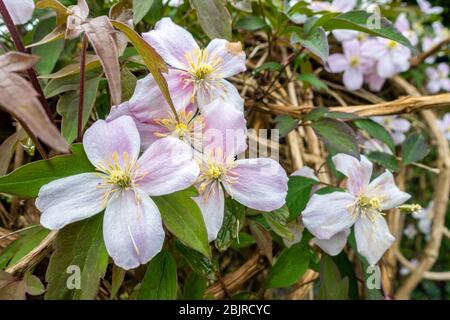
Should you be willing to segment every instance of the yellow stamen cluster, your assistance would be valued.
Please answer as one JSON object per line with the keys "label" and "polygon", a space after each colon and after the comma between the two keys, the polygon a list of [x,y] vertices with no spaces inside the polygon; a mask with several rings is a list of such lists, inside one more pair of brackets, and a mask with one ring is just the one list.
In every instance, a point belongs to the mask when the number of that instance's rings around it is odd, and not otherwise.
{"label": "yellow stamen cluster", "polygon": [[389,49],[393,49],[397,47],[398,43],[392,40],[389,40],[387,44],[387,46]]}
{"label": "yellow stamen cluster", "polygon": [[209,56],[206,50],[202,49],[197,49],[192,52],[185,55],[187,61],[189,66],[189,70],[188,71],[195,81],[199,81],[204,80],[210,76],[217,73],[220,69],[222,60],[220,57],[214,56]]}
{"label": "yellow stamen cluster", "polygon": [[350,65],[352,66],[356,66],[360,64],[359,58],[357,57],[353,57],[350,61]]}
{"label": "yellow stamen cluster", "polygon": [[422,208],[423,207],[418,204],[405,204],[398,207],[398,210],[399,208],[401,212],[408,213],[414,213],[420,211]]}
{"label": "yellow stamen cluster", "polygon": [[374,222],[376,217],[380,215],[385,215],[381,211],[381,205],[382,197],[372,197],[372,198],[362,195],[357,198],[355,202],[349,206],[349,210],[353,215],[355,220],[358,218],[363,218],[367,217],[370,221]]}
{"label": "yellow stamen cluster", "polygon": [[194,116],[192,111],[186,112],[182,111],[178,113],[178,121],[174,114],[170,113],[168,118],[162,119],[157,119],[155,122],[167,128],[169,132],[168,133],[164,133],[158,132],[154,134],[158,137],[166,137],[170,135],[174,135],[180,139],[185,140],[195,140],[196,136],[201,133],[204,126],[203,118],[199,116]]}

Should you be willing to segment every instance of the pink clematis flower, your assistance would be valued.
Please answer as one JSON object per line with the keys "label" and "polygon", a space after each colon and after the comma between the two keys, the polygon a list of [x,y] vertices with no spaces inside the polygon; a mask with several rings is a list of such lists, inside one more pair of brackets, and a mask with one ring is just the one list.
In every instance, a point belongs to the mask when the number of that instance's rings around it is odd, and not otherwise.
{"label": "pink clematis flower", "polygon": [[335,73],[344,72],[343,77],[343,83],[348,90],[357,90],[362,87],[365,73],[373,66],[373,60],[361,55],[360,48],[360,42],[356,40],[343,42],[343,54],[338,53],[330,55],[327,61],[327,68],[330,72]]}
{"label": "pink clematis flower", "polygon": [[6,7],[13,21],[16,25],[24,24],[29,21],[32,17],[35,5],[33,0],[3,0],[4,4]]}
{"label": "pink clematis flower", "polygon": [[76,221],[88,218],[105,210],[103,222],[103,234],[107,251],[117,265],[125,269],[131,269],[149,261],[161,250],[165,237],[159,210],[149,196],[158,196],[172,193],[190,187],[199,175],[199,168],[193,159],[192,150],[178,139],[168,137],[155,142],[139,157],[140,139],[136,126],[130,117],[124,116],[108,123],[102,120],[95,122],[84,134],[84,146],[88,159],[96,168],[96,172],[83,173],[53,181],[41,188],[36,203],[37,208],[42,212],[41,223],[44,227],[54,230]]}
{"label": "pink clematis flower", "polygon": [[332,158],[337,170],[343,173],[347,178],[347,192],[335,192],[323,195],[313,194],[302,215],[304,225],[316,238],[315,242],[321,247],[325,247],[330,254],[337,254],[342,250],[346,242],[350,227],[354,225],[355,235],[358,252],[365,257],[371,265],[376,264],[395,239],[391,234],[383,215],[382,211],[397,207],[409,199],[410,195],[399,190],[395,184],[393,175],[388,171],[371,181],[372,169],[372,164],[364,155],[359,162],[356,158],[343,154],[338,154]]}
{"label": "pink clematis flower", "polygon": [[383,126],[390,134],[393,140],[395,145],[400,145],[404,141],[406,137],[405,135],[409,130],[411,126],[410,122],[408,120],[400,118],[399,116],[378,116],[376,117],[372,117],[371,119]]}
{"label": "pink clematis flower", "polygon": [[438,126],[441,131],[450,142],[450,113],[446,113],[442,119],[441,120],[437,120],[438,124]]}
{"label": "pink clematis flower", "polygon": [[[215,239],[223,223],[224,212],[225,192],[229,194],[233,199],[250,208],[262,211],[270,211],[278,209],[284,205],[287,192],[287,183],[288,179],[286,173],[279,163],[270,158],[242,159],[236,160],[236,156],[244,151],[248,145],[241,143],[235,144],[231,149],[229,145],[229,141],[221,139],[214,139],[205,144],[202,155],[198,159],[200,166],[200,175],[196,185],[200,195],[194,199],[202,211],[208,233],[209,242]],[[239,140],[246,140],[244,133]]]}
{"label": "pink clematis flower", "polygon": [[418,43],[418,38],[417,34],[415,30],[411,29],[410,22],[408,21],[406,13],[401,13],[397,18],[395,23],[395,27],[410,41],[412,45],[417,45]]}
{"label": "pink clematis flower", "polygon": [[317,12],[323,11],[336,12],[342,12],[342,13],[350,11],[355,8],[357,0],[333,0],[332,2],[322,1],[312,1],[310,5],[309,6],[310,9]]}
{"label": "pink clematis flower", "polygon": [[439,14],[443,12],[443,7],[438,6],[432,7],[432,6],[428,1],[424,0],[417,0],[417,2],[420,8],[421,12],[431,15],[435,14]]}
{"label": "pink clematis flower", "polygon": [[163,18],[155,25],[155,29],[143,34],[143,38],[153,47],[172,68],[170,76],[167,80],[170,92],[175,92],[180,89],[184,92],[184,98],[196,103],[202,112],[205,105],[216,99],[228,100],[239,110],[243,110],[243,100],[234,86],[225,79],[246,70],[245,61],[245,54],[240,43],[232,43],[222,39],[213,39],[204,50],[200,48],[190,33],[183,28],[173,23],[170,18]]}
{"label": "pink clematis flower", "polygon": [[440,63],[437,68],[429,67],[426,69],[426,73],[428,80],[426,87],[429,92],[433,94],[438,92],[442,90],[445,91],[450,91],[450,81],[449,77],[450,71],[448,64],[444,63]]}
{"label": "pink clematis flower", "polygon": [[386,78],[381,77],[378,75],[376,66],[375,63],[364,76],[364,81],[368,86],[371,91],[375,92],[379,92],[383,87],[385,83],[386,79]]}
{"label": "pink clematis flower", "polygon": [[361,55],[368,58],[377,59],[377,73],[380,78],[390,78],[401,72],[408,70],[410,65],[409,60],[411,56],[411,51],[406,47],[392,40],[381,38],[377,38],[373,39],[370,39],[364,42],[361,46]]}

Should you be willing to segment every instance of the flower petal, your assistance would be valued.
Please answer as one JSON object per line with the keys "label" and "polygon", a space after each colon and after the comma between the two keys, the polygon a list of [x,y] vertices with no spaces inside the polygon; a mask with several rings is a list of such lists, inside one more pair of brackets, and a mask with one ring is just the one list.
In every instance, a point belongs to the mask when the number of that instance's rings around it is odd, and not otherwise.
{"label": "flower petal", "polygon": [[327,68],[329,72],[334,73],[338,73],[342,72],[348,68],[349,64],[346,57],[342,54],[337,53],[329,56],[327,60]]}
{"label": "flower petal", "polygon": [[192,36],[188,31],[174,23],[173,23],[171,19],[166,17],[156,23],[154,30],[142,34],[143,38],[156,50],[167,63],[173,67],[184,70],[187,70],[187,63],[185,55],[199,49],[199,47]]}
{"label": "flower petal", "polygon": [[198,106],[202,112],[204,107],[213,101],[217,99],[231,103],[238,111],[243,111],[244,105],[244,101],[240,95],[238,91],[234,85],[227,81],[222,79],[223,80],[216,80],[208,82],[206,86],[201,86],[198,88],[196,97]]}
{"label": "flower petal", "polygon": [[245,66],[246,57],[245,53],[242,49],[241,43],[239,42],[230,43],[229,41],[222,39],[214,39],[207,45],[206,51],[208,54],[208,62],[214,62],[218,59],[220,61],[219,66],[220,69],[218,70],[216,75],[217,77],[226,78],[237,74],[246,71],[246,64]]}
{"label": "flower petal", "polygon": [[314,238],[313,241],[316,244],[324,251],[328,254],[332,256],[336,256],[337,255],[342,251],[345,246],[347,242],[348,235],[350,234],[350,230],[348,229],[338,233],[327,240],[326,239],[322,239]]}
{"label": "flower petal", "polygon": [[226,155],[237,155],[246,150],[247,146],[246,140],[247,138],[246,134],[247,130],[246,125],[246,121],[243,112],[236,110],[233,105],[217,99],[205,106],[204,106],[202,114],[205,122],[203,137],[203,144],[206,149],[210,149],[221,148]]}
{"label": "flower petal", "polygon": [[93,165],[97,166],[100,164],[108,164],[112,162],[114,153],[119,154],[119,161],[123,161],[122,156],[126,152],[130,158],[137,159],[140,148],[140,136],[135,123],[131,117],[127,116],[122,116],[109,122],[102,120],[97,121],[84,133],[83,144],[88,158]]}
{"label": "flower petal", "polygon": [[355,224],[355,236],[358,252],[367,259],[370,265],[375,265],[395,240],[395,239],[390,232],[387,224],[384,218],[378,214],[373,214],[373,221],[367,217],[363,217],[358,219]]}
{"label": "flower petal", "polygon": [[382,57],[378,62],[377,68],[377,72],[379,76],[384,78],[388,78],[392,77],[398,73],[395,62],[390,54],[388,54]]}
{"label": "flower petal", "polygon": [[302,213],[302,219],[305,226],[316,238],[328,240],[339,232],[349,229],[354,223],[354,217],[348,208],[355,202],[355,197],[349,193],[343,192],[333,192],[333,193],[322,195],[314,194],[309,201],[305,209]]}
{"label": "flower petal", "polygon": [[351,156],[344,154],[338,154],[331,158],[337,170],[344,174],[348,178],[347,183],[347,188],[353,195],[357,196],[363,188],[369,184],[372,173],[373,165],[365,156],[361,156],[361,161]]}
{"label": "flower petal", "polygon": [[151,260],[161,250],[164,240],[165,234],[163,228],[159,210],[153,201],[142,191],[138,189],[134,191],[130,190],[122,190],[111,199],[108,204],[105,213],[103,224],[103,231],[105,244],[109,254],[113,259],[116,265],[126,270],[132,269]]}
{"label": "flower petal", "polygon": [[212,189],[206,200],[205,197],[201,196],[193,198],[201,210],[204,219],[208,234],[208,241],[210,242],[216,239],[218,233],[222,226],[224,217],[224,195],[222,187],[217,183]]}
{"label": "flower petal", "polygon": [[234,199],[250,208],[263,211],[271,211],[277,209],[284,205],[287,192],[287,184],[288,178],[285,171],[278,162],[268,158],[260,158],[256,159],[242,159],[235,162],[237,166],[230,171],[230,175],[236,175],[240,178],[234,183],[224,183],[225,189]]}
{"label": "flower petal", "polygon": [[24,24],[29,21],[32,17],[35,5],[33,0],[3,0],[6,7],[13,21],[16,25]]}
{"label": "flower petal", "polygon": [[43,226],[49,229],[56,230],[61,228],[70,223],[88,218],[100,212],[104,209],[103,197],[106,190],[98,187],[102,180],[96,173],[84,173],[52,181],[41,188],[36,202],[36,206],[42,213],[40,221]]}
{"label": "flower petal", "polygon": [[140,173],[145,173],[145,177],[138,181],[139,187],[150,195],[156,196],[168,194],[185,189],[192,185],[199,175],[199,168],[197,164],[193,159],[193,153],[191,147],[179,139],[172,137],[167,137],[155,141],[144,153],[137,162],[138,169]]}
{"label": "flower petal", "polygon": [[386,170],[386,171],[371,182],[368,186],[365,191],[365,195],[370,198],[375,197],[381,197],[380,202],[381,200],[380,208],[382,211],[397,207],[407,201],[411,196],[408,194],[400,190],[396,185],[392,173]]}
{"label": "flower petal", "polygon": [[346,70],[345,69],[343,76],[343,82],[345,86],[348,90],[353,91],[361,89],[364,80],[362,71],[358,68],[350,68]]}

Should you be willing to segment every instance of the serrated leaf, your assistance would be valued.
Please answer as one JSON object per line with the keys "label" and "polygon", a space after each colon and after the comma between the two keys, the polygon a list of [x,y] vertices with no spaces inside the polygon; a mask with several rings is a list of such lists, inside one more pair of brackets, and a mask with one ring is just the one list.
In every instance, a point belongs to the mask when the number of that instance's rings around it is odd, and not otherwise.
{"label": "serrated leaf", "polygon": [[211,255],[205,223],[201,211],[189,193],[189,191],[184,190],[168,195],[156,197],[152,197],[160,211],[164,224],[172,234],[176,236],[181,242],[210,258]]}
{"label": "serrated leaf", "polygon": [[[60,230],[54,244],[55,250],[51,257],[46,273],[46,280],[48,284],[45,296],[45,300],[85,300],[94,299],[97,294],[100,282],[100,278],[104,277],[108,263],[108,254],[103,239],[103,214],[98,214],[90,218],[71,224]],[[77,276],[79,276],[79,288],[77,288]]]}
{"label": "serrated leaf", "polygon": [[399,167],[397,161],[397,160],[393,155],[382,152],[376,151],[369,153],[368,157],[370,160],[384,167],[389,170],[394,172],[398,172],[399,171]]}
{"label": "serrated leaf", "polygon": [[208,36],[211,40],[217,38],[230,40],[232,34],[231,21],[231,17],[226,6],[227,3],[226,0],[190,0],[192,8],[196,10],[197,14],[198,20],[203,30]]}
{"label": "serrated leaf", "polygon": [[343,153],[359,158],[359,146],[354,131],[348,125],[343,122],[333,119],[324,118],[314,122],[311,125],[314,130],[324,141],[328,148],[332,149],[337,153]]}
{"label": "serrated leaf", "polygon": [[383,126],[372,120],[368,119],[361,119],[359,120],[355,120],[354,123],[358,128],[367,132],[370,136],[379,140],[385,143],[389,148],[392,152],[395,152],[395,145],[390,134],[389,133]]}
{"label": "serrated leaf", "polygon": [[407,137],[407,138],[402,144],[402,156],[404,165],[408,165],[414,162],[419,161],[426,157],[430,151],[430,148],[423,134],[419,133],[414,133]]}
{"label": "serrated leaf", "polygon": [[81,144],[75,144],[71,146],[72,154],[68,155],[63,155],[54,157],[48,160],[42,160],[33,162],[20,167],[9,174],[0,178],[0,192],[27,198],[32,198],[37,197],[40,188],[44,185],[54,180],[73,175],[86,172],[91,172],[95,169],[89,161]]}
{"label": "serrated leaf", "polygon": [[175,260],[171,254],[167,251],[163,250],[151,260],[149,264],[143,280],[142,281],[137,295],[137,299],[146,300],[173,300],[176,298],[177,290],[177,268]]}
{"label": "serrated leaf", "polygon": [[266,288],[278,288],[291,286],[296,283],[307,270],[309,265],[309,251],[308,247],[304,241],[293,245],[289,248],[284,249],[280,254],[272,268],[268,271]]}
{"label": "serrated leaf", "polygon": [[289,221],[291,221],[297,217],[305,208],[309,200],[313,186],[318,183],[318,181],[308,178],[300,176],[290,176],[288,183],[288,191],[286,199],[286,204],[289,209]]}

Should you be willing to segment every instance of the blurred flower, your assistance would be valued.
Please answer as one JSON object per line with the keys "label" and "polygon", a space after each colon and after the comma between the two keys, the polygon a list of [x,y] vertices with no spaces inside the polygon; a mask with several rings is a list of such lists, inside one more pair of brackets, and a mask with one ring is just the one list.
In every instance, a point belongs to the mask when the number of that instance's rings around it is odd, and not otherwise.
{"label": "blurred flower", "polygon": [[357,90],[362,87],[364,78],[364,73],[370,70],[374,62],[370,59],[361,55],[360,48],[360,42],[357,40],[351,40],[343,43],[343,54],[338,53],[330,55],[327,61],[327,69],[329,72],[336,73],[344,72],[343,77],[343,83],[348,90]]}
{"label": "blurred flower", "polygon": [[392,154],[392,152],[386,144],[376,139],[372,138],[368,139],[366,139],[363,143],[364,150],[367,151],[373,152],[374,151],[382,152],[390,154]]}
{"label": "blurred flower", "polygon": [[[450,32],[440,21],[436,21],[432,23],[433,32],[433,36],[428,36],[423,38],[422,43],[422,49],[424,52],[428,51],[441,42],[450,37]],[[436,57],[437,56],[430,56],[424,61],[428,63],[432,63],[435,61]]]}
{"label": "blurred flower", "polygon": [[422,209],[416,212],[412,213],[413,217],[418,220],[418,228],[422,234],[424,234],[428,239],[431,229],[433,214],[433,202],[431,201],[426,208],[422,208]]}
{"label": "blurred flower", "polygon": [[442,133],[446,136],[447,140],[449,140],[450,142],[450,113],[446,113],[440,121],[438,118],[437,123],[438,121],[438,126]]}
{"label": "blurred flower", "polygon": [[322,1],[312,1],[309,7],[311,10],[319,12],[322,11],[336,12],[343,13],[353,10],[355,8],[357,1],[355,0],[333,0],[332,2]]}
{"label": "blurred flower", "polygon": [[360,160],[345,154],[339,154],[334,156],[332,160],[337,169],[347,177],[346,192],[335,192],[323,195],[314,194],[309,201],[302,215],[304,225],[316,238],[315,242],[319,244],[323,240],[332,247],[327,249],[334,254],[339,253],[345,245],[350,226],[355,226],[355,236],[358,252],[366,258],[371,265],[376,264],[395,239],[391,234],[383,215],[383,211],[398,207],[410,198],[408,194],[399,190],[395,184],[393,175],[388,170],[370,182],[373,164],[363,155]]}
{"label": "blurred flower", "polygon": [[[404,267],[402,267],[399,272],[401,274],[399,275],[405,276],[409,275],[411,272],[408,268]],[[418,264],[418,260],[416,259],[412,259],[410,262],[412,266],[416,267]]]}
{"label": "blurred flower", "polygon": [[377,72],[376,64],[374,64],[364,76],[364,80],[367,85],[368,85],[370,90],[374,92],[379,92],[385,84],[386,78],[380,77]]}
{"label": "blurred flower", "polygon": [[33,0],[3,0],[4,4],[6,7],[13,21],[16,25],[24,24],[29,21],[32,17],[35,5]]}
{"label": "blurred flower", "polygon": [[403,233],[408,239],[412,239],[417,235],[417,231],[414,225],[410,223],[403,231]]}
{"label": "blurred flower", "polygon": [[420,11],[426,14],[432,15],[433,14],[439,14],[443,12],[443,7],[438,6],[434,7],[427,1],[425,0],[417,0],[417,2],[420,8]]}
{"label": "blurred flower", "polygon": [[408,120],[400,118],[401,117],[394,115],[396,116],[382,116],[372,117],[371,119],[383,126],[386,130],[390,133],[395,145],[400,145],[405,139],[405,133],[408,132],[411,126],[410,122]]}
{"label": "blurred flower", "polygon": [[450,81],[449,77],[450,69],[447,63],[440,63],[437,68],[429,67],[426,69],[426,73],[428,80],[426,86],[428,92],[433,94],[438,92],[442,90],[445,91],[450,91]]}
{"label": "blurred flower", "polygon": [[197,104],[201,111],[205,105],[216,99],[224,100],[232,104],[239,110],[243,110],[243,100],[234,86],[224,79],[246,70],[245,62],[246,56],[239,42],[232,43],[222,39],[213,39],[205,49],[201,49],[187,30],[173,23],[170,18],[164,18],[155,24],[155,29],[143,34],[143,38],[153,47],[172,68],[168,82],[170,92],[182,91],[181,97],[193,103]]}
{"label": "blurred flower", "polygon": [[410,22],[408,21],[406,13],[401,13],[397,18],[395,23],[395,27],[410,41],[412,45],[417,45],[418,43],[418,38],[417,34],[415,30],[411,29]]}
{"label": "blurred flower", "polygon": [[183,5],[184,1],[185,0],[163,0],[163,4],[166,5],[170,6],[171,7],[178,7],[182,5]]}
{"label": "blurred flower", "polygon": [[154,142],[139,158],[140,138],[136,126],[130,117],[124,116],[110,122],[98,120],[86,131],[83,141],[87,157],[96,168],[96,172],[84,173],[52,181],[41,188],[35,205],[42,213],[40,222],[44,227],[54,230],[58,230],[71,223],[88,218],[105,210],[103,222],[103,234],[106,248],[116,265],[128,270],[148,262],[161,250],[165,236],[159,211],[156,205],[149,196],[160,196],[182,190],[192,185],[198,176],[199,168],[193,158],[192,150],[178,139],[170,137]]}

